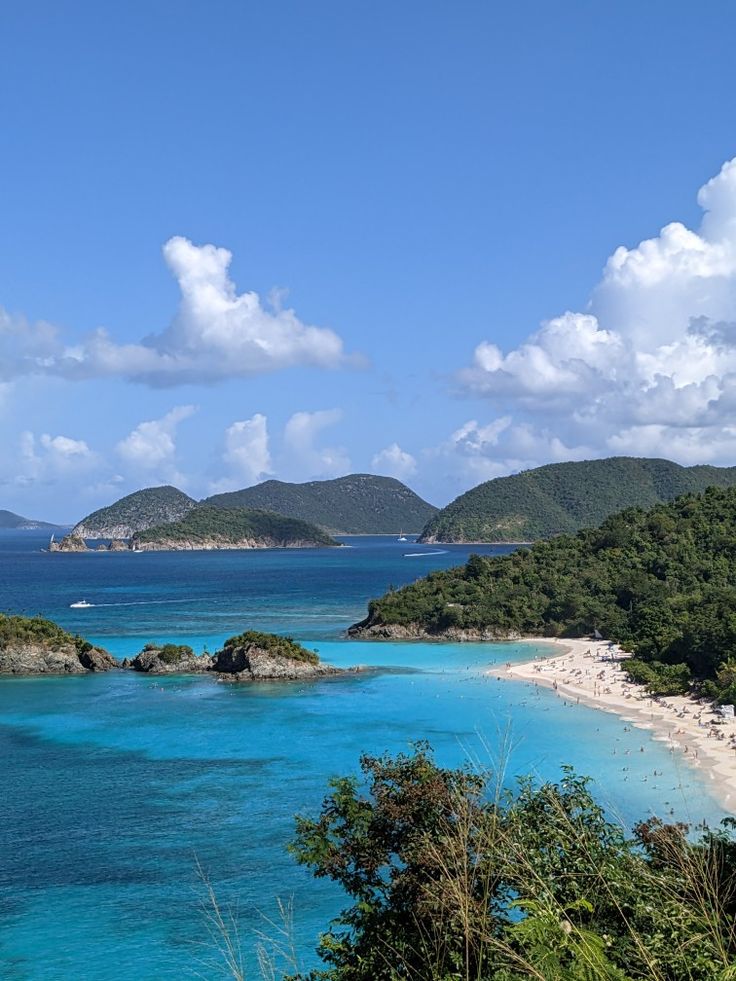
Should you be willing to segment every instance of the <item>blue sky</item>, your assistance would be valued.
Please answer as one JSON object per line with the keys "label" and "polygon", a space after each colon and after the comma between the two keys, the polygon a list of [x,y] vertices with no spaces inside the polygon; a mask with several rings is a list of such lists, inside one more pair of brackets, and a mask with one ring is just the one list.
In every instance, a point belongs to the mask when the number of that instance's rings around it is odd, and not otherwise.
{"label": "blue sky", "polygon": [[483,479],[555,460],[626,453],[722,464],[736,464],[736,163],[734,8],[730,2],[503,3],[212,2],[30,3],[0,11],[0,440],[0,505],[34,516],[71,520],[140,486],[172,481],[197,497],[274,476],[298,481],[360,470],[395,474],[439,505]]}

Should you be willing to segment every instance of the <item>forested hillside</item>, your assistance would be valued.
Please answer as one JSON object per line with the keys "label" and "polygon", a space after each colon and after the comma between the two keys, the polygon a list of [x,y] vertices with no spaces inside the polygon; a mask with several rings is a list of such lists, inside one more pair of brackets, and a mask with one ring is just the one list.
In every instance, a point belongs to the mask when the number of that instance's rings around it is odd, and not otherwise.
{"label": "forested hillside", "polygon": [[138,532],[162,524],[179,520],[194,507],[196,502],[177,488],[168,486],[146,488],[126,496],[109,506],[97,510],[80,521],[73,530],[72,534],[84,538],[103,538],[126,539]]}
{"label": "forested hillside", "polygon": [[405,485],[396,479],[365,474],[355,474],[331,480],[315,481],[299,484],[272,480],[238,491],[212,496],[203,503],[217,507],[257,508],[304,520],[320,526],[334,534],[392,534],[402,532],[419,532],[437,509],[423,500]]}
{"label": "forested hillside", "polygon": [[130,543],[134,549],[148,550],[157,549],[212,549],[232,547],[272,547],[327,546],[338,544],[321,529],[304,521],[287,518],[271,512],[241,509],[224,509],[201,505],[190,510],[180,521],[164,524],[136,534]]}
{"label": "forested hillside", "polygon": [[554,464],[485,482],[462,495],[431,518],[419,539],[424,542],[528,542],[599,525],[607,516],[628,507],[646,507],[671,500],[685,493],[702,491],[709,486],[736,487],[736,468],[720,468],[708,466],[683,467],[668,460],[621,457]]}
{"label": "forested hillside", "polygon": [[598,529],[557,537],[501,557],[472,556],[465,566],[436,573],[370,603],[368,619],[353,629],[358,634],[378,633],[382,627],[398,625],[416,633],[441,634],[460,629],[499,635],[584,636],[596,630],[638,655],[632,669],[645,682],[671,690],[685,689],[690,677],[707,680],[706,693],[736,701],[736,489],[710,488],[701,495],[689,495],[648,510],[630,509],[608,518]]}

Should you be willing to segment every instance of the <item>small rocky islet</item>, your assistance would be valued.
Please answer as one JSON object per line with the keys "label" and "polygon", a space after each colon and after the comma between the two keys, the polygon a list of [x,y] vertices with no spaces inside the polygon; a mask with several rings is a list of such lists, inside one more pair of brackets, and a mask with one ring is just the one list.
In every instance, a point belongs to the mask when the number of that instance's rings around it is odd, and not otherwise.
{"label": "small rocky islet", "polygon": [[79,675],[115,670],[126,670],[157,675],[208,673],[218,680],[236,682],[279,680],[307,680],[340,675],[348,672],[322,663],[317,654],[289,638],[258,631],[248,631],[230,638],[216,654],[197,654],[187,645],[148,643],[134,658],[118,661],[108,652],[91,644],[80,636],[70,634],[53,622],[41,617],[25,617],[0,614],[0,676],[18,677]]}

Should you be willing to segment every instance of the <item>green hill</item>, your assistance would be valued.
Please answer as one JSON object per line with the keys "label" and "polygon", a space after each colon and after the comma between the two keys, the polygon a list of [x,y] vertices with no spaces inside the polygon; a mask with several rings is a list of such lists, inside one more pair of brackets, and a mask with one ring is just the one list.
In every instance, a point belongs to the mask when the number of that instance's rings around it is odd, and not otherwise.
{"label": "green hill", "polygon": [[7,510],[0,510],[0,529],[52,529],[60,526],[45,522],[26,518]]}
{"label": "green hill", "polygon": [[646,507],[672,500],[683,493],[700,492],[709,486],[731,487],[736,485],[736,467],[720,468],[709,466],[684,467],[667,460],[624,457],[614,457],[606,459],[553,464],[485,482],[465,493],[432,517],[422,531],[421,542],[528,542],[599,525],[608,515],[628,507]]}
{"label": "green hill", "polygon": [[666,687],[678,689],[689,676],[710,681],[709,693],[736,700],[736,488],[710,488],[701,495],[688,495],[647,510],[629,509],[609,517],[599,528],[556,537],[499,557],[471,556],[466,566],[438,572],[370,603],[368,618],[351,630],[358,635],[391,635],[391,626],[411,635],[452,635],[461,629],[468,636],[586,636],[597,630],[639,656],[632,666],[640,681],[666,680]]}
{"label": "green hill", "polygon": [[364,474],[356,474],[331,480],[309,482],[300,484],[271,480],[243,490],[212,496],[202,503],[221,508],[258,508],[317,524],[333,534],[393,534],[402,531],[410,533],[419,531],[437,510],[396,479]]}
{"label": "green hill", "polygon": [[84,538],[99,538],[122,539],[130,538],[136,533],[158,525],[180,520],[197,504],[194,500],[173,486],[162,486],[143,489],[126,496],[109,506],[98,510],[84,518],[74,527],[72,534]]}
{"label": "green hill", "polygon": [[163,524],[135,534],[131,541],[132,548],[143,550],[193,550],[208,549],[331,546],[337,543],[321,529],[303,521],[264,511],[240,509],[227,509],[201,505],[192,509],[179,521]]}

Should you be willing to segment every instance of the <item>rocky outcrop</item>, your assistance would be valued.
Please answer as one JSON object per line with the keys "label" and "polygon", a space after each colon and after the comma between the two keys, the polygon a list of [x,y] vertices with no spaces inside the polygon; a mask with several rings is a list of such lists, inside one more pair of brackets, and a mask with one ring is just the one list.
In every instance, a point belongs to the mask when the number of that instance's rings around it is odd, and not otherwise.
{"label": "rocky outcrop", "polygon": [[164,645],[147,644],[135,658],[123,662],[123,666],[139,672],[154,674],[170,674],[199,673],[212,670],[214,658],[209,655],[196,655],[190,646],[169,644]]}
{"label": "rocky outcrop", "polygon": [[74,642],[53,646],[37,643],[11,644],[0,649],[0,675],[28,676],[37,675],[64,675],[106,671],[119,667],[118,662],[106,651],[92,647],[79,649]]}
{"label": "rocky outcrop", "polygon": [[120,663],[108,652],[101,648],[90,647],[86,649],[83,647],[78,653],[79,662],[86,671],[96,672],[100,672],[112,670],[120,668]]}
{"label": "rocky outcrop", "polygon": [[127,542],[119,539],[112,539],[106,549],[111,552],[120,551],[128,551],[130,547]]}
{"label": "rocky outcrop", "polygon": [[205,539],[163,538],[156,541],[148,541],[135,539],[131,547],[139,551],[182,551],[205,550],[230,550],[323,547],[324,543],[306,539],[286,542],[272,538],[245,538],[233,541],[213,536]]}
{"label": "rocky outcrop", "polygon": [[278,680],[296,680],[332,676],[343,673],[340,669],[320,663],[313,664],[272,655],[253,644],[246,648],[239,648],[233,651],[221,651],[216,655],[212,670],[222,676],[222,680],[239,681]]}
{"label": "rocky outcrop", "polygon": [[237,681],[280,680],[305,680],[342,674],[342,670],[321,663],[317,654],[286,638],[254,631],[250,631],[226,641],[223,649],[214,654],[212,670],[220,676],[220,680]]}
{"label": "rocky outcrop", "polygon": [[347,633],[352,638],[391,640],[409,640],[420,639],[452,642],[511,641],[520,639],[520,635],[513,632],[502,632],[491,629],[480,629],[449,627],[441,630],[431,631],[419,624],[396,624],[384,623],[367,618],[349,627]]}
{"label": "rocky outcrop", "polygon": [[83,537],[73,532],[56,542],[52,537],[48,547],[48,552],[84,552],[89,550]]}
{"label": "rocky outcrop", "polygon": [[214,655],[198,655],[187,645],[163,644],[147,644],[135,658],[123,660],[122,667],[143,673],[159,675],[169,674],[208,673],[217,675],[218,680],[234,682],[268,680],[305,680],[342,674],[342,670],[321,663],[317,654],[288,639],[269,634],[251,631],[232,638]]}

